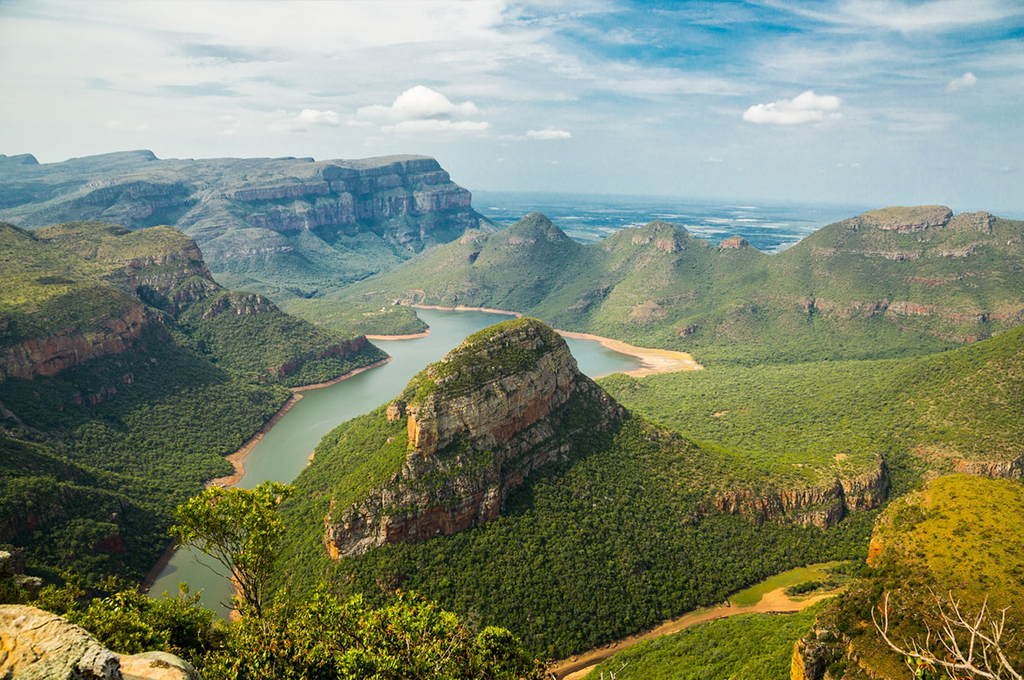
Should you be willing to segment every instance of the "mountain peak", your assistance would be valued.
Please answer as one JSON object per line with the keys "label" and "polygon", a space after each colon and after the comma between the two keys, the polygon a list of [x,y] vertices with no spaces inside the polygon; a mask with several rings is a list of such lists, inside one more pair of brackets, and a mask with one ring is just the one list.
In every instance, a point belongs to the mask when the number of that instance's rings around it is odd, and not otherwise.
{"label": "mountain peak", "polygon": [[859,226],[870,227],[888,231],[907,232],[913,232],[946,226],[952,218],[953,214],[950,208],[940,205],[926,205],[913,207],[895,206],[867,212],[853,219]]}
{"label": "mountain peak", "polygon": [[578,435],[606,429],[626,415],[623,409],[590,379],[581,374],[563,339],[537,319],[523,318],[497,324],[467,338],[460,346],[416,376],[385,412],[392,429],[404,424],[408,439],[404,461],[395,461],[396,470],[380,488],[363,490],[361,500],[326,517],[325,545],[334,560],[390,543],[424,540],[441,533],[448,534],[498,518],[507,497],[536,468],[573,455]]}
{"label": "mountain peak", "polygon": [[531,212],[509,227],[506,231],[510,243],[534,243],[541,240],[552,242],[561,242],[571,240],[561,229],[540,212]]}

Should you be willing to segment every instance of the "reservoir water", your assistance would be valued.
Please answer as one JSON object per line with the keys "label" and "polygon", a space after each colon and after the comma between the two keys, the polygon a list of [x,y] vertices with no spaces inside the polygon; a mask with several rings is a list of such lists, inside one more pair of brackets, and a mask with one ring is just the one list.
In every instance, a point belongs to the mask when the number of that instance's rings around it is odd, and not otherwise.
{"label": "reservoir water", "polygon": [[[427,337],[405,340],[373,341],[394,358],[389,363],[354,376],[329,387],[302,392],[302,397],[257,444],[244,460],[245,473],[238,484],[244,488],[252,488],[268,479],[287,483],[293,480],[307,464],[310,455],[323,436],[339,424],[373,409],[397,396],[412,377],[429,363],[437,361],[472,333],[511,317],[494,313],[419,309],[417,313],[431,328]],[[224,576],[201,562],[189,550],[178,550],[150,588],[150,593],[158,596],[163,592],[176,593],[179,582],[186,581],[192,590],[203,589],[203,604],[225,616],[230,595],[229,583]],[[592,378],[641,367],[638,359],[606,348],[591,340],[565,339],[582,372]]]}

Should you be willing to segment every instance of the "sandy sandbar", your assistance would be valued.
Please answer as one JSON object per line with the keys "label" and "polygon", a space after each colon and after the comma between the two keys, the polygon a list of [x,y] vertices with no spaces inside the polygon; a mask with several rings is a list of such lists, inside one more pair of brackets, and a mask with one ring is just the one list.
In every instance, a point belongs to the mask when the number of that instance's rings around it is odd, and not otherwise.
{"label": "sandy sandbar", "polygon": [[[637,347],[621,341],[591,334],[554,329],[564,337],[595,341],[611,350],[638,358],[642,364],[640,368],[621,372],[627,375],[641,377],[654,374],[704,369],[689,353],[661,349]],[[410,305],[415,308],[451,311],[476,311],[507,315],[522,318],[521,313],[506,310],[478,307],[466,307],[462,306],[450,307],[431,305]]]}
{"label": "sandy sandbar", "polygon": [[696,610],[681,617],[663,622],[647,632],[627,637],[605,646],[595,648],[584,653],[555,663],[548,670],[561,680],[577,680],[584,677],[597,665],[614,654],[640,642],[679,632],[696,624],[737,615],[756,613],[792,613],[801,611],[821,600],[838,594],[841,590],[836,590],[806,598],[793,599],[784,594],[785,586],[767,593],[755,605],[737,606],[726,604]]}
{"label": "sandy sandbar", "polygon": [[564,337],[596,341],[603,346],[620,353],[637,357],[641,362],[641,368],[622,372],[627,375],[638,377],[655,374],[681,371],[702,370],[703,366],[696,362],[690,354],[683,352],[662,349],[637,347],[621,341],[591,334],[567,331],[556,329],[558,333]]}

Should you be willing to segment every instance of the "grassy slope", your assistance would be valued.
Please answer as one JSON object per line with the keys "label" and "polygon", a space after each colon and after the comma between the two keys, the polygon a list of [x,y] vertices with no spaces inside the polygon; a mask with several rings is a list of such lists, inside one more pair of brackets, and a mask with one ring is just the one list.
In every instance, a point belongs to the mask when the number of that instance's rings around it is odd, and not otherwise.
{"label": "grassy slope", "polygon": [[612,672],[621,680],[789,680],[793,641],[811,626],[822,605],[816,605],[796,614],[749,614],[705,623],[672,635],[640,643],[611,657],[585,676],[589,680],[598,680]]}
{"label": "grassy slope", "polygon": [[871,466],[881,454],[898,474],[908,466],[952,471],[954,460],[977,462],[1003,462],[1024,459],[1024,425],[1018,415],[1024,411],[1024,328],[1017,328],[987,340],[933,356],[908,359],[758,367],[718,366],[700,372],[669,374],[638,379],[615,375],[600,382],[621,403],[643,415],[697,438],[746,453],[777,483],[798,479],[814,470],[826,478]]}
{"label": "grassy slope", "polygon": [[3,288],[0,297],[0,347],[14,345],[26,339],[61,331],[90,331],[97,328],[97,319],[119,315],[138,302],[134,296],[101,281],[103,269],[94,263],[41,242],[31,234],[10,225],[0,224],[0,269],[3,273]]}
{"label": "grassy slope", "polygon": [[35,237],[78,254],[85,258],[108,266],[128,259],[165,256],[176,253],[192,244],[192,239],[179,231],[167,226],[157,226],[133,232],[123,227],[107,223],[86,221],[65,223],[45,227],[34,232]]}
{"label": "grassy slope", "polygon": [[[1024,523],[1024,487],[1019,482],[953,475],[933,480],[927,487],[893,503],[878,521],[871,546],[882,551],[871,560],[872,570],[823,611],[818,624],[851,638],[850,647],[869,669],[896,678],[911,678],[901,660],[884,645],[871,622],[871,611],[881,604],[885,592],[890,593],[891,635],[895,640],[924,639],[927,624],[936,627],[933,594],[959,599],[968,615],[976,613],[986,596],[993,612],[1007,607],[1007,629],[1011,640],[1007,649],[1017,668],[1024,659],[1024,644],[1018,632],[1024,627],[1024,597],[1019,586],[1024,570],[1024,557],[1019,549]],[[856,666],[839,660],[836,667],[846,667],[848,675],[837,673],[834,677],[865,678]]]}
{"label": "grassy slope", "polygon": [[[750,247],[717,248],[674,226],[659,222],[619,232],[600,242],[581,247],[536,213],[496,235],[475,234],[428,252],[386,274],[374,277],[347,289],[354,300],[390,302],[394,298],[434,304],[497,307],[530,314],[564,329],[589,331],[641,344],[693,352],[701,363],[787,363],[838,358],[864,359],[919,355],[942,350],[1019,324],[1024,306],[1024,273],[1020,266],[1024,222],[993,219],[990,233],[978,227],[974,215],[956,216],[946,227],[911,233],[881,230],[855,218],[825,227],[787,251],[767,257]],[[892,213],[911,221],[914,210]],[[543,224],[544,239],[533,238]],[[919,306],[906,312],[902,302]]]}
{"label": "grassy slope", "polygon": [[294,299],[281,302],[281,308],[287,313],[343,334],[362,334],[401,335],[422,333],[428,329],[428,325],[417,317],[414,310],[406,307],[354,302],[330,299]]}

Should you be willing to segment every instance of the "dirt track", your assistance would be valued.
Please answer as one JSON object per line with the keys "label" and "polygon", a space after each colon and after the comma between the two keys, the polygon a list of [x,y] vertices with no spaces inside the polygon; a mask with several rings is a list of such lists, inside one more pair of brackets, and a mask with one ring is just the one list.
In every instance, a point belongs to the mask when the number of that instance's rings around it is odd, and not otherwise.
{"label": "dirt track", "polygon": [[691,626],[709,621],[738,615],[756,613],[791,613],[800,611],[823,599],[833,596],[840,591],[832,591],[804,599],[794,600],[785,595],[784,588],[778,588],[765,594],[757,604],[742,607],[723,604],[691,612],[679,618],[666,621],[647,632],[627,637],[605,646],[592,649],[582,654],[553,664],[550,670],[561,680],[575,680],[582,678],[600,663],[614,654],[639,642],[678,632]]}

